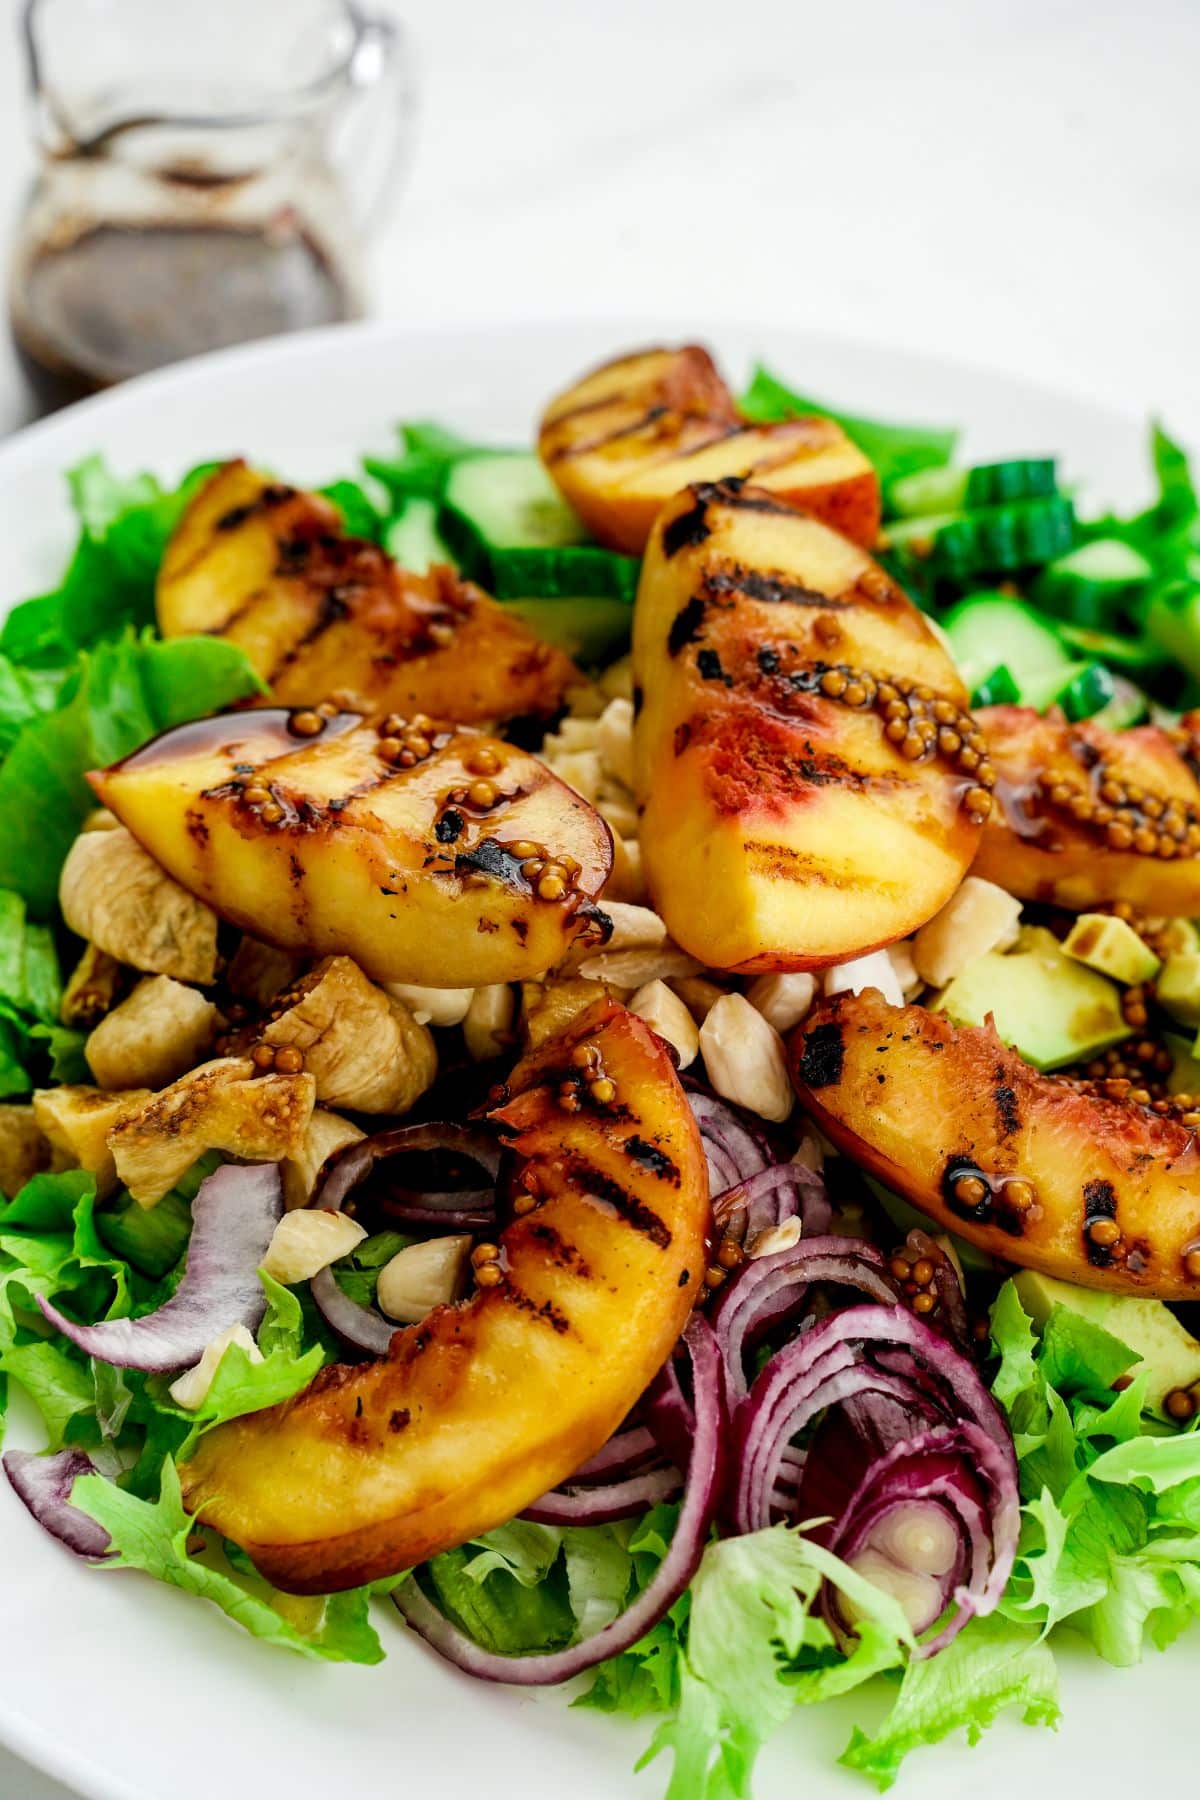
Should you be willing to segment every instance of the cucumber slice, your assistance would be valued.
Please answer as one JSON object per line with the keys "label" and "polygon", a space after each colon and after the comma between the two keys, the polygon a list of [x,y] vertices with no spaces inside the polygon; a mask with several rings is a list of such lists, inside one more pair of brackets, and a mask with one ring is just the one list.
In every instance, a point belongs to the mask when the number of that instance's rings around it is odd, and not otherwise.
{"label": "cucumber slice", "polygon": [[543,599],[572,601],[578,598],[609,598],[631,606],[636,596],[640,561],[590,544],[552,549],[518,547],[492,551],[487,585],[497,599]]}
{"label": "cucumber slice", "polygon": [[949,610],[942,620],[964,683],[973,690],[1003,664],[1024,700],[1031,704],[1029,690],[1031,682],[1057,679],[1057,688],[1071,678],[1072,660],[1052,628],[1028,604],[1002,593],[984,592],[967,597]]}
{"label": "cucumber slice", "polygon": [[609,597],[592,596],[573,600],[540,598],[505,601],[506,608],[522,617],[538,637],[561,648],[577,663],[585,667],[603,666],[628,650],[634,611],[627,602]]}
{"label": "cucumber slice", "polygon": [[1116,697],[1116,688],[1113,676],[1103,664],[1094,661],[1086,664],[1061,687],[1055,698],[1068,719],[1073,722],[1092,717],[1102,712]]}
{"label": "cucumber slice", "polygon": [[963,582],[984,574],[1000,574],[1037,567],[1064,555],[1074,542],[1074,512],[1070,501],[1058,495],[975,510],[902,520],[885,527],[882,544],[904,561],[945,580]]}
{"label": "cucumber slice", "polygon": [[907,519],[943,515],[1055,495],[1057,490],[1056,463],[1051,459],[1025,459],[961,468],[938,468],[921,470],[894,480],[887,490],[888,513]]}
{"label": "cucumber slice", "polygon": [[445,507],[472,530],[482,547],[490,551],[514,547],[556,548],[584,543],[588,535],[580,519],[563,499],[536,455],[522,452],[481,452],[461,458],[451,467],[444,489]]}
{"label": "cucumber slice", "polygon": [[454,559],[438,528],[438,509],[433,499],[414,497],[407,500],[385,529],[384,544],[389,554],[403,567],[422,574],[434,563],[454,563]]}
{"label": "cucumber slice", "polygon": [[1065,621],[1055,626],[1062,643],[1087,658],[1102,661],[1114,667],[1135,673],[1149,671],[1162,666],[1168,660],[1161,647],[1151,639],[1121,636]]}
{"label": "cucumber slice", "polygon": [[1094,722],[1110,730],[1124,730],[1143,722],[1149,717],[1150,703],[1147,695],[1130,680],[1119,674],[1112,677],[1114,691],[1111,700],[1093,716]]}
{"label": "cucumber slice", "polygon": [[1150,638],[1170,657],[1195,679],[1200,679],[1200,588],[1186,580],[1178,580],[1167,585],[1153,596],[1146,611],[1145,624]]}
{"label": "cucumber slice", "polygon": [[1000,664],[973,689],[971,696],[971,707],[982,707],[1016,703],[1020,698],[1020,689],[1008,666]]}
{"label": "cucumber slice", "polygon": [[1104,627],[1111,624],[1118,612],[1153,575],[1150,563],[1129,545],[1117,539],[1096,539],[1055,560],[1040,576],[1035,591],[1035,600],[1049,611],[1083,627]]}

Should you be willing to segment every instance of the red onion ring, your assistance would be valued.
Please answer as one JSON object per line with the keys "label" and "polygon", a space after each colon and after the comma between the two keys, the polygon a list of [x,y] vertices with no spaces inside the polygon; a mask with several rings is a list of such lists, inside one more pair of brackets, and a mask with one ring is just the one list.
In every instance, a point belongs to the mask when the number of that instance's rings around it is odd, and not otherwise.
{"label": "red onion ring", "polygon": [[743,1264],[722,1294],[712,1318],[725,1361],[727,1391],[734,1405],[745,1399],[749,1389],[745,1371],[746,1357],[769,1330],[799,1315],[813,1282],[829,1282],[851,1287],[884,1304],[895,1303],[896,1296],[881,1253],[864,1241],[833,1236],[802,1238],[795,1246]]}
{"label": "red onion ring", "polygon": [[570,1484],[550,1491],[520,1515],[525,1520],[548,1525],[595,1525],[614,1522],[636,1516],[673,1497],[684,1483],[677,1469],[665,1466],[598,1487],[589,1487]]}
{"label": "red onion ring", "polygon": [[322,1209],[342,1210],[351,1193],[382,1163],[406,1154],[445,1152],[479,1164],[490,1176],[491,1186],[472,1190],[426,1192],[401,1199],[388,1198],[386,1209],[389,1219],[398,1223],[441,1227],[448,1231],[473,1231],[494,1225],[496,1214],[495,1185],[499,1175],[501,1148],[493,1136],[481,1128],[441,1121],[394,1128],[350,1143],[332,1158],[308,1205]]}
{"label": "red onion ring", "polygon": [[748,1244],[758,1234],[791,1218],[800,1218],[805,1234],[818,1235],[827,1232],[832,1219],[832,1210],[822,1178],[805,1165],[790,1162],[773,1164],[757,1171],[716,1196],[713,1201],[714,1221],[719,1234],[742,1245]]}
{"label": "red onion ring", "polygon": [[[501,1149],[495,1139],[481,1128],[438,1122],[396,1128],[353,1142],[331,1158],[308,1206],[338,1212],[379,1163],[407,1153],[443,1151],[479,1163],[492,1178],[493,1188],[468,1191],[426,1193],[411,1202],[388,1201],[389,1218],[409,1224],[441,1226],[448,1230],[480,1230],[496,1223],[495,1183],[500,1171]],[[375,1357],[386,1355],[392,1338],[400,1326],[388,1320],[378,1308],[357,1303],[340,1288],[332,1269],[325,1269],[309,1282],[310,1295],[328,1326],[349,1349]]]}
{"label": "red onion ring", "polygon": [[98,1473],[91,1459],[79,1449],[67,1449],[51,1455],[12,1450],[5,1453],[2,1459],[4,1472],[15,1493],[36,1521],[52,1536],[77,1555],[94,1562],[110,1555],[110,1536],[107,1530],[80,1509],[69,1503],[75,1480],[81,1475]]}
{"label": "red onion ring", "polygon": [[[851,1565],[876,1536],[882,1524],[900,1508],[930,1508],[952,1524],[958,1539],[957,1557],[945,1571],[918,1570],[937,1589],[937,1600],[924,1620],[911,1620],[917,1634],[929,1630],[953,1604],[954,1612],[938,1635],[919,1644],[914,1654],[925,1658],[944,1648],[973,1616],[986,1616],[999,1603],[1013,1566],[1019,1533],[1019,1500],[1014,1465],[986,1431],[969,1421],[932,1428],[898,1444],[869,1468],[845,1508],[828,1548]],[[826,1617],[843,1642],[852,1632],[835,1589],[827,1587],[824,1598]]]}
{"label": "red onion ring", "polygon": [[723,1415],[722,1362],[715,1335],[702,1316],[694,1315],[681,1339],[692,1366],[695,1426],[683,1501],[672,1543],[650,1582],[620,1616],[584,1642],[554,1653],[512,1657],[487,1651],[457,1629],[429,1599],[413,1577],[397,1588],[393,1599],[405,1619],[439,1654],[465,1671],[485,1680],[528,1686],[561,1684],[630,1647],[657,1623],[687,1588],[701,1560],[718,1501],[723,1467]]}
{"label": "red onion ring", "polygon": [[233,1325],[244,1324],[253,1332],[265,1314],[266,1298],[258,1273],[283,1209],[281,1177],[277,1164],[222,1165],[201,1184],[192,1205],[193,1222],[185,1273],[173,1297],[155,1311],[134,1319],[110,1319],[91,1326],[73,1321],[40,1295],[36,1301],[46,1321],[85,1353],[105,1363],[146,1372],[167,1372],[196,1364],[211,1340]]}
{"label": "red onion ring", "polygon": [[731,1106],[689,1081],[685,1083],[688,1101],[699,1128],[708,1162],[711,1194],[717,1195],[768,1166],[772,1159],[767,1141],[760,1131],[742,1118]]}
{"label": "red onion ring", "polygon": [[624,1478],[661,1459],[658,1444],[652,1433],[645,1426],[623,1427],[607,1444],[576,1471],[571,1483],[582,1485]]}

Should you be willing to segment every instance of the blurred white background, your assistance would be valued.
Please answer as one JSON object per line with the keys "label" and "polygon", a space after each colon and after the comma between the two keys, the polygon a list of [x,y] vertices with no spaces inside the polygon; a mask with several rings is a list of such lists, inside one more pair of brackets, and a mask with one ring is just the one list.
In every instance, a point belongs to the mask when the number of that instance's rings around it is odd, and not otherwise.
{"label": "blurred white background", "polygon": [[[372,252],[376,312],[417,323],[658,312],[688,334],[707,318],[787,323],[998,366],[1140,412],[1153,409],[1200,442],[1200,360],[1196,345],[1200,265],[1200,7],[1195,0],[857,0],[857,5],[807,6],[796,0],[413,0],[403,9],[419,61],[420,109],[413,166]],[[6,235],[31,173],[13,0],[0,27],[0,233]],[[64,1792],[0,1754],[2,1800],[61,1800]],[[0,350],[0,432],[20,424],[25,403],[6,344]],[[18,1646],[0,1643],[0,1675]],[[820,390],[819,370],[804,370],[803,383]]]}

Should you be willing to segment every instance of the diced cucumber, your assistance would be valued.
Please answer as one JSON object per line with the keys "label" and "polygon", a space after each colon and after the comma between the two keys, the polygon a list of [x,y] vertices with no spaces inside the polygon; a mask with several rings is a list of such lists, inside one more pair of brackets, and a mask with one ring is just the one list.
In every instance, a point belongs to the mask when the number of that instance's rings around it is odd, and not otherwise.
{"label": "diced cucumber", "polygon": [[1016,681],[1006,664],[1000,664],[972,690],[971,707],[983,707],[1016,703],[1020,698],[1020,691]]}
{"label": "diced cucumber", "polygon": [[966,504],[968,508],[1002,505],[1028,499],[1049,497],[1057,494],[1057,469],[1055,460],[1050,458],[1014,459],[973,467],[968,473]]}
{"label": "diced cucumber", "polygon": [[965,684],[973,690],[1003,664],[1024,699],[1033,680],[1058,677],[1054,691],[1070,678],[1073,663],[1052,628],[1026,603],[1004,594],[988,591],[965,597],[947,612],[942,621]]}
{"label": "diced cucumber", "polygon": [[1113,675],[1113,696],[1094,716],[1094,722],[1109,730],[1125,730],[1148,719],[1151,705],[1146,694],[1132,682],[1120,675]]}
{"label": "diced cucumber", "polygon": [[1056,494],[1056,465],[1052,459],[1007,461],[968,468],[939,468],[920,470],[892,481],[887,491],[888,514],[908,519],[952,514],[1024,500],[1050,496]]}
{"label": "diced cucumber", "polygon": [[1035,600],[1049,611],[1080,626],[1101,627],[1109,626],[1122,607],[1152,576],[1151,566],[1133,547],[1117,539],[1096,539],[1055,560],[1042,573],[1035,588]]}
{"label": "diced cucumber", "polygon": [[640,561],[592,544],[557,548],[518,547],[493,550],[486,584],[498,599],[543,599],[572,601],[578,598],[608,598],[630,606],[636,598]]}
{"label": "diced cucumber", "polygon": [[454,462],[445,484],[444,501],[447,509],[468,526],[488,551],[517,547],[555,548],[584,543],[588,535],[580,519],[561,496],[536,454],[521,452],[478,452]]}
{"label": "diced cucumber", "polygon": [[1181,579],[1165,586],[1154,594],[1146,611],[1145,622],[1147,631],[1152,640],[1194,678],[1200,680],[1200,588],[1189,581]]}
{"label": "diced cucumber", "polygon": [[406,501],[385,529],[384,544],[389,554],[403,567],[422,574],[434,563],[453,563],[454,559],[438,528],[438,507],[431,498],[413,497]]}
{"label": "diced cucumber", "polygon": [[627,602],[609,597],[591,596],[577,599],[534,598],[505,601],[505,608],[521,616],[538,637],[561,648],[575,661],[583,666],[602,666],[628,650],[634,610]]}
{"label": "diced cucumber", "polygon": [[1070,648],[1086,657],[1102,661],[1114,667],[1135,673],[1148,671],[1160,667],[1167,659],[1162,647],[1147,637],[1123,636],[1064,621],[1056,625],[1058,636]]}
{"label": "diced cucumber", "polygon": [[1069,721],[1075,722],[1097,715],[1114,700],[1116,693],[1114,678],[1109,670],[1101,663],[1092,661],[1082,666],[1058,691],[1055,697]]}
{"label": "diced cucumber", "polygon": [[962,582],[984,574],[1002,574],[1037,567],[1064,555],[1074,542],[1074,510],[1069,500],[1056,495],[986,508],[903,520],[885,527],[882,543],[903,562],[911,563],[940,579]]}

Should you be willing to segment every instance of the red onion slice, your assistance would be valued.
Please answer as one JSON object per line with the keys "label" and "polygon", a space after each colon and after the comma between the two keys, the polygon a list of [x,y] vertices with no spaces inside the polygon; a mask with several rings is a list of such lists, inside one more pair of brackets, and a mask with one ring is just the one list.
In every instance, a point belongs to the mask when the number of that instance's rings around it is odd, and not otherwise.
{"label": "red onion slice", "polygon": [[821,1235],[827,1231],[832,1219],[832,1210],[822,1178],[804,1164],[780,1162],[760,1170],[715,1196],[713,1203],[714,1221],[718,1234],[741,1245],[749,1245],[757,1235],[792,1218],[799,1218],[805,1235]]}
{"label": "red onion slice", "polygon": [[971,1364],[944,1339],[901,1307],[861,1305],[834,1314],[779,1351],[760,1373],[734,1417],[736,1485],[732,1511],[736,1530],[750,1532],[771,1523],[771,1499],[790,1443],[819,1413],[862,1395],[884,1396],[895,1402],[898,1417],[912,1423],[906,1437],[930,1424],[970,1422],[984,1432],[1014,1468],[1011,1441],[1000,1414]]}
{"label": "red onion slice", "polygon": [[309,1290],[315,1304],[330,1328],[347,1347],[375,1357],[386,1356],[393,1335],[403,1327],[387,1320],[377,1308],[361,1304],[345,1293],[338,1283],[332,1269],[327,1267],[310,1280]]}
{"label": "red onion slice", "polygon": [[770,1329],[796,1317],[806,1303],[812,1283],[827,1282],[850,1287],[882,1303],[895,1303],[895,1292],[881,1254],[865,1241],[830,1236],[805,1238],[788,1249],[744,1263],[726,1287],[712,1317],[725,1361],[727,1390],[734,1405],[748,1394],[745,1366],[747,1356]]}
{"label": "red onion slice", "polygon": [[677,1469],[662,1467],[602,1486],[584,1487],[569,1484],[549,1492],[522,1513],[521,1517],[536,1523],[551,1525],[595,1525],[614,1522],[636,1516],[658,1504],[674,1497],[684,1483]]}
{"label": "red onion slice", "polygon": [[77,1555],[94,1561],[102,1559],[110,1553],[110,1536],[106,1529],[69,1501],[74,1482],[81,1475],[97,1473],[91,1459],[79,1449],[67,1449],[52,1455],[13,1450],[5,1453],[2,1459],[4,1471],[13,1490],[36,1521],[52,1536]]}
{"label": "red onion slice", "polygon": [[552,1685],[566,1681],[632,1646],[663,1616],[686,1589],[700,1563],[718,1500],[723,1466],[722,1423],[723,1419],[722,1362],[714,1333],[702,1316],[694,1315],[681,1340],[690,1358],[693,1378],[695,1428],[682,1506],[671,1545],[651,1580],[622,1615],[587,1640],[558,1652],[526,1656],[507,1656],[486,1651],[449,1622],[412,1577],[400,1585],[393,1598],[405,1619],[439,1654],[467,1672],[486,1680],[529,1686]]}
{"label": "red onion slice", "polygon": [[687,1098],[700,1132],[709,1166],[710,1192],[715,1196],[768,1166],[772,1159],[766,1139],[758,1129],[747,1122],[729,1105],[702,1088],[687,1081]]}
{"label": "red onion slice", "polygon": [[323,1209],[342,1210],[353,1191],[390,1160],[418,1153],[445,1153],[481,1166],[490,1179],[490,1186],[458,1191],[416,1191],[400,1187],[382,1204],[389,1222],[440,1227],[448,1231],[473,1231],[493,1225],[496,1217],[495,1185],[500,1173],[501,1148],[496,1139],[482,1128],[443,1122],[433,1122],[386,1130],[348,1145],[332,1159],[309,1204]]}
{"label": "red onion slice", "polygon": [[135,1319],[112,1319],[89,1326],[75,1322],[39,1295],[36,1300],[47,1321],[86,1354],[117,1367],[151,1372],[167,1372],[196,1364],[213,1338],[236,1323],[254,1330],[264,1316],[266,1300],[258,1272],[283,1209],[281,1177],[276,1164],[235,1165],[226,1163],[203,1182],[192,1204],[193,1223],[185,1273],[174,1296],[154,1312]]}
{"label": "red onion slice", "polygon": [[[927,1631],[953,1607],[954,1611],[939,1633],[920,1644],[914,1654],[925,1658],[945,1647],[972,1616],[986,1616],[999,1603],[1013,1566],[1019,1534],[1019,1495],[1013,1462],[980,1426],[966,1422],[932,1428],[901,1442],[869,1468],[846,1506],[828,1547],[853,1567],[868,1555],[873,1561],[871,1577],[886,1586],[890,1564],[909,1591],[909,1619],[918,1635]],[[911,1527],[914,1520],[927,1526],[927,1538],[938,1538],[950,1553],[916,1558],[901,1536],[901,1522]],[[843,1640],[853,1629],[835,1589],[827,1588],[824,1598],[825,1615]],[[928,1595],[927,1612],[914,1617],[914,1604],[924,1593]]]}
{"label": "red onion slice", "polygon": [[624,1428],[611,1438],[606,1445],[577,1470],[572,1478],[572,1483],[581,1485],[622,1479],[662,1459],[654,1435],[644,1425]]}

